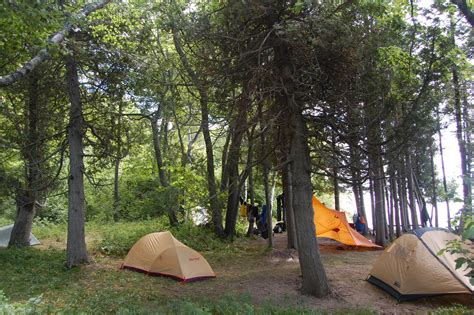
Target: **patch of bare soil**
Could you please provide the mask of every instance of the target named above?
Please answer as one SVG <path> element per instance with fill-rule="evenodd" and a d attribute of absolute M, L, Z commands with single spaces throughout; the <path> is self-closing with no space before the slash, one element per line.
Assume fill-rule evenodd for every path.
<path fill-rule="evenodd" d="M 320 249 L 332 293 L 326 298 L 316 298 L 302 295 L 299 290 L 301 283 L 301 276 L 297 251 L 286 248 L 286 234 L 275 234 L 274 249 L 260 255 L 245 257 L 238 261 L 226 261 L 212 265 L 218 276 L 215 280 L 201 282 L 191 286 L 186 285 L 180 286 L 179 291 L 188 295 L 196 297 L 196 285 L 210 298 L 230 294 L 240 296 L 250 296 L 253 302 L 257 304 L 269 302 L 277 306 L 285 307 L 292 306 L 296 307 L 314 308 L 319 310 L 332 311 L 344 309 L 370 309 L 383 314 L 422 314 L 441 306 L 448 306 L 454 303 L 462 304 L 470 308 L 474 308 L 474 300 L 472 296 L 449 296 L 426 298 L 411 302 L 400 303 L 384 291 L 372 285 L 365 280 L 372 265 L 382 251 L 349 250 L 339 245 L 330 242 L 322 241 Z M 249 246 L 265 248 L 265 240 L 253 240 Z"/>

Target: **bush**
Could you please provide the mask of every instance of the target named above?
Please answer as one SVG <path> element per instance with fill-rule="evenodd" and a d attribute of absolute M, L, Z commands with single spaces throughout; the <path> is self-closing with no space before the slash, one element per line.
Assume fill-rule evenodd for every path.
<path fill-rule="evenodd" d="M 164 231 L 169 231 L 180 241 L 198 251 L 206 251 L 222 247 L 226 244 L 219 239 L 208 228 L 196 226 L 189 224 L 183 224 L 178 227 L 170 227 L 167 218 L 164 218 L 147 221 L 110 223 L 106 225 L 97 225 L 97 223 L 92 223 L 91 229 L 97 233 L 100 240 L 93 245 L 94 250 L 108 256 L 122 256 L 126 255 L 135 242 L 145 235 L 150 233 Z"/>
<path fill-rule="evenodd" d="M 61 194 L 59 195 L 51 196 L 46 199 L 45 205 L 41 208 L 39 210 L 36 218 L 40 220 L 58 224 L 67 222 L 68 200 L 66 194 Z"/>
<path fill-rule="evenodd" d="M 129 222 L 109 223 L 105 225 L 100 225 L 97 223 L 91 223 L 91 229 L 97 233 L 100 240 L 93 244 L 92 249 L 108 256 L 121 256 L 126 255 L 135 242 L 145 235 L 154 232 L 163 231 L 168 229 L 167 225 L 161 220 L 149 220 L 151 221 Z"/>

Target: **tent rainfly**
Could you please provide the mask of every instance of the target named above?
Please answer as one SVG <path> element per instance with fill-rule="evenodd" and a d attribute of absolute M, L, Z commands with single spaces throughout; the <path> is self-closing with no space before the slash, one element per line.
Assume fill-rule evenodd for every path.
<path fill-rule="evenodd" d="M 437 228 L 420 228 L 401 236 L 382 253 L 371 269 L 367 281 L 385 290 L 400 301 L 405 301 L 428 296 L 447 294 L 473 294 L 473 287 L 468 276 L 469 270 L 463 267 L 456 269 L 456 260 L 459 255 L 444 252 L 441 256 L 437 254 L 445 248 L 448 241 L 460 240 L 460 237 L 446 230 Z M 464 247 L 473 253 L 473 247 L 471 242 Z"/>
<path fill-rule="evenodd" d="M 350 227 L 344 212 L 337 211 L 326 207 L 313 195 L 312 201 L 314 216 L 314 222 L 316 229 L 316 236 L 330 238 L 347 245 L 379 249 L 384 248 L 373 243 L 362 235 Z"/>
<path fill-rule="evenodd" d="M 0 227 L 0 248 L 4 247 L 8 247 L 12 231 L 14 225 L 12 223 L 11 225 Z M 31 233 L 30 236 L 30 246 L 36 245 L 40 244 L 40 243 L 36 237 Z"/>
<path fill-rule="evenodd" d="M 186 282 L 199 280 L 216 277 L 207 260 L 201 254 L 180 242 L 168 231 L 164 232 L 159 232 L 146 235 L 136 242 L 130 250 L 121 268 L 129 269 L 144 272 L 148 274 L 168 276 Z"/>

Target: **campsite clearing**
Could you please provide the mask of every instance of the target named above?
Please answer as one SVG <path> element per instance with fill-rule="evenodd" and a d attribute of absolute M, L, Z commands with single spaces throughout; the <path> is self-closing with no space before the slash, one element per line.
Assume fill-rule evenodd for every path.
<path fill-rule="evenodd" d="M 382 251 L 343 250 L 332 241 L 321 241 L 321 249 L 332 292 L 328 298 L 320 299 L 301 295 L 298 289 L 301 281 L 296 251 L 286 249 L 286 234 L 276 234 L 275 250 L 267 251 L 265 240 L 241 238 L 229 246 L 218 250 L 201 252 L 215 271 L 218 278 L 186 284 L 164 277 L 156 277 L 119 269 L 124 257 L 105 257 L 98 253 L 93 256 L 95 263 L 68 271 L 63 268 L 64 254 L 61 242 L 44 240 L 44 244 L 25 250 L 0 250 L 0 259 L 2 266 L 0 272 L 1 288 L 12 303 L 24 303 L 30 298 L 42 295 L 40 309 L 52 311 L 56 310 L 95 312 L 114 312 L 127 310 L 139 312 L 161 311 L 165 313 L 185 312 L 195 308 L 231 314 L 243 309 L 252 309 L 256 313 L 272 310 L 276 313 L 282 311 L 292 312 L 298 310 L 311 312 L 370 313 L 426 313 L 440 307 L 448 307 L 456 303 L 472 309 L 474 305 L 472 298 L 449 296 L 423 299 L 412 302 L 399 303 L 388 294 L 365 281 L 369 270 Z"/>

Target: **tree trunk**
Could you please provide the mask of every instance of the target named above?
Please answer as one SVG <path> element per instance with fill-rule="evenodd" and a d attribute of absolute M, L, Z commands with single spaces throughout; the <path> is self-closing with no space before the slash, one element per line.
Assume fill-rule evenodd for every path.
<path fill-rule="evenodd" d="M 154 151 L 159 175 L 160 183 L 162 187 L 170 187 L 169 181 L 165 169 L 162 155 L 161 142 L 161 138 L 160 134 L 162 128 L 167 128 L 162 121 L 161 128 L 158 127 L 158 122 L 162 117 L 162 113 L 163 109 L 161 104 L 158 110 L 150 119 L 152 129 L 153 143 Z M 179 224 L 174 205 L 169 205 L 167 212 L 168 218 L 171 226 L 178 226 Z"/>
<path fill-rule="evenodd" d="M 289 164 L 285 164 L 285 165 L 282 171 L 282 176 L 283 192 L 284 198 L 283 198 L 285 213 L 286 211 L 286 225 L 288 243 L 286 247 L 290 248 L 298 249 L 295 222 L 293 203 L 292 181 L 291 168 Z"/>
<path fill-rule="evenodd" d="M 467 163 L 467 156 L 466 143 L 464 138 L 463 121 L 461 103 L 460 89 L 459 78 L 458 72 L 456 66 L 452 66 L 452 78 L 454 93 L 454 107 L 456 126 L 456 137 L 458 142 L 461 161 L 462 189 L 463 187 L 463 200 L 464 204 L 462 213 L 461 217 L 460 228 L 461 232 L 463 230 L 464 222 L 464 216 L 469 214 L 472 215 L 472 198 L 470 186 L 470 178 L 469 167 Z"/>
<path fill-rule="evenodd" d="M 37 201 L 43 192 L 39 186 L 44 185 L 41 181 L 41 163 L 42 157 L 41 132 L 39 124 L 41 109 L 39 101 L 39 91 L 37 74 L 33 73 L 29 79 L 28 92 L 28 100 L 25 104 L 26 120 L 25 140 L 22 146 L 21 154 L 25 164 L 25 182 L 24 187 L 19 183 L 20 187 L 17 188 L 15 197 L 17 212 L 9 243 L 9 247 L 27 247 L 30 243 L 30 236 L 34 217 L 36 213 L 36 209 Z"/>
<path fill-rule="evenodd" d="M 267 155 L 267 145 L 264 130 L 264 119 L 262 111 L 262 104 L 260 104 L 258 108 L 258 114 L 260 129 L 260 138 L 262 151 L 262 155 L 265 156 L 262 163 L 263 165 L 263 179 L 264 183 L 265 203 L 267 207 L 267 211 L 265 221 L 267 225 L 268 237 L 268 247 L 273 248 L 272 211 L 270 194 L 269 181 L 269 175 L 270 161 Z"/>
<path fill-rule="evenodd" d="M 411 158 L 407 153 L 406 158 L 406 166 L 407 186 L 408 190 L 409 204 L 411 215 L 412 229 L 414 229 L 418 228 L 419 224 L 418 223 L 417 213 L 416 200 L 414 183 L 413 176 L 413 172 L 411 160 Z"/>
<path fill-rule="evenodd" d="M 116 157 L 115 161 L 114 174 L 114 200 L 113 205 L 114 213 L 113 217 L 115 222 L 118 222 L 120 217 L 120 202 L 119 183 L 119 179 L 120 163 L 121 159 Z"/>
<path fill-rule="evenodd" d="M 253 168 L 251 163 L 248 173 L 248 193 L 251 205 L 254 205 L 255 201 L 254 183 L 253 178 Z"/>
<path fill-rule="evenodd" d="M 233 125 L 228 132 L 226 136 L 226 140 L 223 147 L 222 156 L 221 161 L 222 159 L 221 174 L 220 191 L 223 192 L 225 191 L 229 183 L 229 169 L 227 163 L 228 162 L 229 146 L 235 127 Z"/>
<path fill-rule="evenodd" d="M 332 140 L 333 160 L 333 164 L 334 162 L 333 169 L 333 186 L 334 198 L 335 210 L 339 211 L 340 209 L 339 187 L 338 180 L 338 173 L 336 164 L 337 162 L 336 147 L 335 142 L 336 140 L 333 132 L 331 136 L 332 136 Z"/>
<path fill-rule="evenodd" d="M 203 135 L 205 144 L 207 160 L 207 180 L 211 211 L 212 220 L 215 233 L 219 236 L 224 236 L 224 233 L 222 225 L 222 218 L 221 207 L 218 195 L 214 170 L 214 163 L 213 146 L 209 128 L 209 119 L 208 96 L 206 88 L 192 68 L 189 63 L 185 53 L 180 43 L 179 32 L 175 23 L 172 24 L 173 31 L 173 42 L 182 64 L 199 92 L 201 113 L 201 128 Z"/>
<path fill-rule="evenodd" d="M 243 94 L 236 104 L 238 109 L 236 115 L 233 120 L 232 127 L 230 131 L 232 135 L 227 158 L 226 167 L 229 185 L 228 186 L 228 197 L 227 204 L 226 223 L 224 232 L 226 236 L 232 238 L 235 234 L 235 230 L 238 214 L 238 209 L 240 193 L 240 180 L 238 168 L 240 156 L 240 150 L 243 137 L 247 127 L 246 124 L 247 120 L 246 113 L 249 105 L 249 101 L 246 95 Z"/>
<path fill-rule="evenodd" d="M 442 143 L 442 139 L 440 122 L 439 111 L 439 106 L 438 106 L 436 111 L 437 121 L 438 136 L 439 144 L 440 156 L 441 160 L 442 174 L 443 187 L 445 195 L 445 200 L 447 212 L 448 228 L 450 230 L 452 230 L 451 223 L 451 218 L 449 200 L 448 196 L 447 183 L 445 168 L 444 157 L 444 151 Z"/>
<path fill-rule="evenodd" d="M 373 183 L 374 201 L 374 207 L 373 209 L 375 221 L 374 220 L 375 240 L 376 244 L 384 246 L 386 238 L 385 239 L 384 200 L 383 183 L 384 179 L 383 172 L 383 167 L 381 161 L 381 149 L 379 143 L 381 143 L 380 138 L 380 128 L 378 124 L 369 127 L 368 138 L 369 145 L 368 152 L 371 178 Z"/>
<path fill-rule="evenodd" d="M 160 104 L 160 109 L 152 116 L 150 120 L 151 124 L 153 141 L 154 152 L 158 170 L 159 177 L 161 186 L 166 187 L 169 185 L 168 179 L 165 170 L 163 160 L 161 145 L 160 129 L 162 129 L 158 127 L 158 122 L 161 117 L 162 109 Z"/>
<path fill-rule="evenodd" d="M 439 227 L 438 207 L 437 204 L 437 193 L 436 176 L 434 162 L 434 158 L 433 145 L 430 145 L 430 168 L 431 174 L 432 194 L 431 203 L 434 210 L 435 223 L 435 227 Z"/>
<path fill-rule="evenodd" d="M 400 209 L 402 224 L 403 232 L 407 232 L 410 228 L 408 218 L 408 210 L 407 203 L 406 186 L 405 173 L 402 165 L 402 169 L 399 172 L 398 176 L 399 188 L 398 190 L 400 199 Z M 399 163 L 403 164 L 403 160 Z"/>
<path fill-rule="evenodd" d="M 68 135 L 69 149 L 70 154 L 69 177 L 68 183 L 69 185 L 68 193 L 69 197 L 68 212 L 67 254 L 67 262 L 66 264 L 68 268 L 89 262 L 85 239 L 85 204 L 84 185 L 83 178 L 84 174 L 83 151 L 83 144 L 82 140 L 84 132 L 84 124 L 82 114 L 82 106 L 76 61 L 74 55 L 68 55 L 65 59 L 67 85 L 70 103 L 70 111 Z"/>
<path fill-rule="evenodd" d="M 8 246 L 11 247 L 18 247 L 16 248 L 26 247 L 30 246 L 30 238 L 32 227 L 33 221 L 36 211 L 36 202 L 35 197 L 33 192 L 21 188 L 17 188 L 15 199 L 16 203 L 17 213 Z"/>
<path fill-rule="evenodd" d="M 361 182 L 360 181 L 357 185 L 360 187 L 358 189 L 359 195 L 360 209 L 358 209 L 360 215 L 365 219 L 366 223 L 364 226 L 364 230 L 362 234 L 364 235 L 368 235 L 368 227 L 366 211 L 365 209 L 364 192 L 363 186 Z"/>
<path fill-rule="evenodd" d="M 393 201 L 393 205 L 394 209 L 393 208 L 395 219 L 395 229 L 396 237 L 399 237 L 401 234 L 400 210 L 399 205 L 398 195 L 397 188 L 397 183 L 395 171 L 394 170 L 390 177 L 390 181 L 391 195 Z"/>
<path fill-rule="evenodd" d="M 466 139 L 464 139 L 464 120 L 469 121 L 468 117 L 463 117 L 463 112 L 461 104 L 461 89 L 459 81 L 459 72 L 456 64 L 452 64 L 452 80 L 454 95 L 454 110 L 456 125 L 456 137 L 458 142 L 461 161 L 461 169 L 463 193 L 463 200 L 464 204 L 460 222 L 460 231 L 464 231 L 464 221 L 466 215 L 472 216 L 472 201 L 471 182 L 470 165 L 468 165 L 468 157 L 466 145 Z M 453 47 L 456 47 L 455 38 L 455 25 L 454 16 L 451 15 L 451 39 Z M 474 16 L 471 11 L 471 17 Z"/>
<path fill-rule="evenodd" d="M 318 244 L 314 222 L 314 214 L 312 204 L 312 196 L 311 169 L 307 134 L 307 128 L 302 115 L 298 109 L 293 108 L 290 118 L 292 134 L 291 141 L 291 163 L 293 202 L 300 267 L 302 272 L 302 293 L 321 297 L 326 296 L 329 292 L 328 280 L 322 262 Z"/>
<path fill-rule="evenodd" d="M 122 157 L 123 159 L 122 152 L 122 143 L 121 139 L 122 131 L 122 122 L 123 106 L 122 99 L 120 99 L 119 104 L 117 122 L 117 126 L 112 126 L 116 128 L 116 134 L 117 146 L 115 159 L 114 176 L 114 200 L 113 204 L 114 214 L 114 220 L 115 222 L 119 221 L 120 215 L 120 201 L 119 182 L 120 164 Z M 114 122 L 114 117 L 112 117 L 112 122 Z"/>
<path fill-rule="evenodd" d="M 376 223 L 375 214 L 375 204 L 374 185 L 374 180 L 373 182 L 371 171 L 369 165 L 369 190 L 372 214 L 372 229 L 373 227 L 372 233 L 375 233 L 375 227 Z"/>

